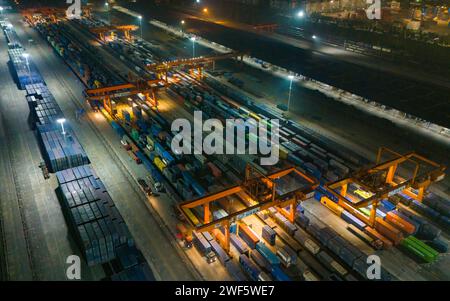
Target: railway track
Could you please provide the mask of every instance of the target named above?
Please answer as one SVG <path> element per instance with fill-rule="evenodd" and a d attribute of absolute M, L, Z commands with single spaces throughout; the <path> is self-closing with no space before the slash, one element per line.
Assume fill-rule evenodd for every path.
<path fill-rule="evenodd" d="M 11 147 L 8 147 L 7 158 L 8 169 L 11 171 L 11 179 L 14 186 L 15 195 L 16 197 L 19 211 L 22 227 L 25 241 L 26 251 L 27 257 L 31 272 L 31 276 L 33 281 L 39 280 L 35 267 L 32 248 L 30 240 L 29 229 L 28 224 L 26 218 L 23 199 L 19 181 L 19 177 L 15 169 L 15 165 L 17 164 L 17 158 L 15 157 Z M 8 278 L 8 263 L 5 259 L 5 271 Z M 10 145 L 8 135 L 6 135 L 6 145 Z M 4 248 L 6 251 L 7 247 L 6 242 L 3 240 Z M 3 221 L 2 223 L 2 229 L 3 227 Z"/>

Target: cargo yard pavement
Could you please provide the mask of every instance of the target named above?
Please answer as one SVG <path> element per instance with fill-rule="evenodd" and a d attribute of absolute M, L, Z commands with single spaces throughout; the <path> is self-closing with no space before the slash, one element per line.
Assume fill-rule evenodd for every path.
<path fill-rule="evenodd" d="M 83 100 L 82 92 L 84 87 L 63 62 L 32 28 L 25 28 L 26 34 L 34 38 L 36 44 L 30 48 L 30 53 L 53 94 L 90 158 L 95 169 L 104 183 L 128 225 L 139 246 L 150 264 L 158 280 L 192 280 L 200 278 L 194 271 L 186 266 L 192 265 L 187 258 L 186 254 L 180 252 L 173 236 L 168 236 L 166 227 L 176 228 L 174 218 L 170 216 L 172 200 L 164 195 L 157 198 L 151 198 L 152 205 L 161 213 L 165 213 L 164 221 L 172 221 L 166 226 L 162 220 L 153 218 L 154 211 L 149 212 L 149 204 L 135 182 L 137 178 L 146 178 L 146 173 L 143 167 L 135 164 L 121 146 L 119 138 L 101 114 L 91 112 L 79 122 L 76 122 L 75 113 L 76 108 L 84 106 L 86 110 L 90 111 L 89 107 Z M 221 265 L 215 269 L 200 269 L 206 279 L 228 279 L 229 277 Z M 200 256 L 189 256 L 197 266 L 203 267 L 208 266 Z M 196 250 L 190 250 L 187 255 L 195 255 Z M 17 30 L 18 36 L 25 35 L 21 30 Z"/>

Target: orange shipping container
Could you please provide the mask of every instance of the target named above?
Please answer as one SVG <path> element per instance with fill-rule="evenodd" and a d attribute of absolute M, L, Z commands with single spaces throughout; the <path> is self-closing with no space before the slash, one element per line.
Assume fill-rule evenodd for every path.
<path fill-rule="evenodd" d="M 365 232 L 370 236 L 375 239 L 378 239 L 382 241 L 383 243 L 383 248 L 386 249 L 390 249 L 393 245 L 391 241 L 382 235 L 373 228 L 372 228 L 368 226 L 365 228 Z"/>
<path fill-rule="evenodd" d="M 376 219 L 375 225 L 375 229 L 383 235 L 385 236 L 394 242 L 394 246 L 395 245 L 399 244 L 404 237 L 400 230 L 397 229 L 382 219 L 378 217 Z"/>
<path fill-rule="evenodd" d="M 239 226 L 239 232 L 244 232 L 247 237 L 256 245 L 259 241 L 259 239 L 250 228 L 246 225 L 242 223 L 240 223 Z M 247 243 L 250 245 L 248 242 Z M 239 236 L 241 236 L 240 234 Z"/>
<path fill-rule="evenodd" d="M 408 234 L 414 234 L 416 229 L 415 230 L 415 226 L 408 222 L 403 219 L 394 213 L 392 212 L 388 212 L 385 218 L 387 222 L 391 224 L 395 227 Z"/>

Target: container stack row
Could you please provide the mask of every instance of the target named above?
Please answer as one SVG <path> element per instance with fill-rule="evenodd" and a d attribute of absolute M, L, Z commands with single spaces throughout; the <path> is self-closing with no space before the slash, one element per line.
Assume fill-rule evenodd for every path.
<path fill-rule="evenodd" d="M 19 88 L 23 90 L 27 84 L 39 83 L 44 82 L 41 75 L 32 60 L 24 50 L 23 48 L 14 48 L 8 50 L 8 53 L 13 70 L 15 79 Z"/>
<path fill-rule="evenodd" d="M 71 128 L 67 125 L 65 125 L 63 134 L 60 125 L 53 124 L 48 124 L 44 125 L 37 125 L 38 137 L 44 151 L 43 153 L 46 161 L 49 166 L 51 171 L 55 172 L 74 167 L 90 163 L 87 155 L 81 145 L 76 138 Z"/>
<path fill-rule="evenodd" d="M 19 88 L 27 90 L 27 100 L 33 120 L 33 126 L 36 126 L 44 157 L 47 163 L 56 174 L 59 185 L 58 189 L 62 209 L 67 221 L 75 236 L 88 264 L 92 265 L 103 263 L 116 268 L 106 271 L 109 280 L 155 280 L 153 275 L 141 252 L 134 246 L 134 240 L 129 231 L 127 226 L 101 181 L 89 165 L 89 159 L 69 126 L 64 124 L 64 135 L 61 126 L 56 120 L 63 117 L 62 113 L 39 72 L 29 57 L 26 63 L 28 79 L 23 79 L 24 53 L 13 28 L 2 22 L 2 28 L 9 42 L 17 41 L 9 50 L 11 61 L 18 76 Z"/>
<path fill-rule="evenodd" d="M 30 84 L 25 86 L 27 93 L 26 99 L 29 105 L 32 123 L 34 128 L 36 123 L 42 125 L 55 124 L 57 120 L 63 117 L 63 114 L 57 103 L 55 99 L 48 89 L 45 83 L 40 83 L 36 84 Z"/>
<path fill-rule="evenodd" d="M 105 263 L 116 258 L 116 249 L 124 245 L 133 246 L 134 241 L 123 219 L 101 181 L 89 165 L 84 165 L 77 167 L 63 170 L 56 173 L 58 180 L 61 197 L 61 204 L 64 212 L 74 233 L 77 238 L 78 244 L 83 252 L 89 266 Z"/>

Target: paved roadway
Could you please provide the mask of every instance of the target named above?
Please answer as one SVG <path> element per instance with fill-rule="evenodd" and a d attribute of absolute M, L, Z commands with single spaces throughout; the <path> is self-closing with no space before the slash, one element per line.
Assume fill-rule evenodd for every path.
<path fill-rule="evenodd" d="M 55 54 L 34 30 L 28 28 L 25 32 L 37 42 L 30 51 L 36 64 L 41 71 L 49 87 L 90 158 L 95 169 L 107 188 L 128 225 L 140 248 L 143 252 L 158 280 L 182 280 L 209 279 L 213 280 L 230 279 L 224 268 L 217 263 L 212 266 L 207 265 L 204 259 L 193 249 L 183 253 L 174 236 L 176 220 L 172 215 L 172 201 L 163 194 L 157 198 L 147 199 L 135 182 L 137 178 L 145 178 L 148 174 L 142 165 L 136 165 L 121 146 L 120 140 L 101 114 L 91 112 L 82 97 L 83 86 L 68 68 Z M 76 122 L 75 109 L 83 105 L 89 113 L 81 122 Z"/>

